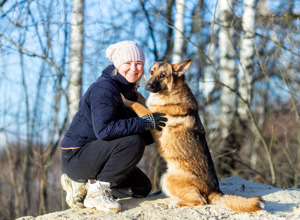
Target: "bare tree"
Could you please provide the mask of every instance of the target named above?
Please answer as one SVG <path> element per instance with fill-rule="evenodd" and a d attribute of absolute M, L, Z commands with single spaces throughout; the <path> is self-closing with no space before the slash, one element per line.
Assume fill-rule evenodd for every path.
<path fill-rule="evenodd" d="M 255 22 L 255 12 L 256 0 L 249 0 L 243 2 L 243 9 L 242 26 L 243 30 L 242 35 L 240 42 L 240 53 L 239 58 L 240 61 L 238 78 L 239 80 L 239 88 L 238 90 L 243 99 L 250 103 L 251 103 L 251 98 L 253 71 L 253 60 L 255 53 L 254 44 Z M 244 121 L 248 119 L 248 113 L 247 107 L 244 102 L 238 99 L 238 109 L 239 117 Z"/>
<path fill-rule="evenodd" d="M 255 126 L 249 126 L 249 111 L 248 107 L 251 106 L 252 100 L 252 93 L 254 70 L 254 64 L 255 50 L 254 45 L 255 41 L 254 36 L 255 30 L 256 12 L 256 8 L 257 0 L 250 0 L 248 1 L 243 1 L 242 31 L 242 34 L 240 42 L 239 61 L 239 71 L 238 75 L 239 85 L 238 91 L 242 99 L 240 97 L 238 100 L 238 104 L 237 109 L 241 125 L 241 129 L 243 129 L 245 133 L 252 131 L 256 134 L 256 130 Z M 250 165 L 252 169 L 256 169 L 258 156 L 257 154 L 260 141 L 259 135 L 255 135 L 254 140 L 248 144 L 244 143 L 244 147 L 249 156 L 250 160 Z M 261 128 L 264 111 L 263 110 L 263 106 L 257 103 L 256 106 L 256 111 L 261 117 L 257 119 L 257 126 Z"/>
<path fill-rule="evenodd" d="M 204 111 L 204 124 L 209 127 L 215 127 L 216 123 L 212 123 L 213 115 L 215 111 L 214 110 L 215 106 L 211 104 L 213 92 L 215 91 L 218 84 L 216 83 L 218 75 L 217 71 L 217 67 L 213 66 L 217 64 L 219 58 L 219 54 L 217 53 L 218 45 L 218 38 L 217 34 L 219 29 L 218 21 L 219 11 L 218 13 L 219 4 L 216 4 L 213 15 L 213 20 L 209 26 L 210 28 L 210 34 L 208 43 L 206 46 L 206 54 L 208 58 L 212 61 L 212 63 L 207 60 L 206 64 L 203 68 L 203 82 L 199 84 L 199 88 L 202 92 L 204 102 L 206 103 Z M 208 119 L 211 122 L 207 123 Z"/>
<path fill-rule="evenodd" d="M 232 92 L 236 85 L 235 62 L 235 52 L 232 41 L 233 37 L 233 27 L 232 29 L 233 21 L 233 0 L 227 0 L 223 1 L 218 1 L 219 7 L 219 16 L 220 28 L 219 35 L 220 65 L 220 71 L 219 69 L 220 80 L 225 86 L 221 86 L 221 95 L 220 99 L 221 105 L 221 135 L 223 142 L 222 146 L 220 146 L 221 150 L 221 154 L 227 155 L 220 160 L 219 167 L 223 173 L 228 173 L 232 168 L 234 163 L 230 155 L 234 151 L 233 147 L 230 142 L 232 142 L 231 138 L 233 133 L 233 127 L 235 111 L 235 93 Z"/>
<path fill-rule="evenodd" d="M 184 42 L 184 16 L 185 0 L 176 0 L 176 11 L 174 29 L 174 44 L 172 58 L 172 63 L 178 63 L 182 61 L 183 50 Z"/>
<path fill-rule="evenodd" d="M 82 74 L 83 58 L 84 36 L 84 0 L 73 0 L 72 12 L 71 27 L 71 33 L 70 56 L 70 73 L 68 93 L 68 97 L 69 119 L 72 120 L 78 110 L 78 106 L 82 91 Z"/>
<path fill-rule="evenodd" d="M 3 45 L 10 49 L 11 53 L 15 55 L 14 59 L 19 56 L 20 64 L 13 67 L 17 70 L 15 76 L 20 72 L 20 83 L 22 90 L 18 97 L 22 97 L 19 110 L 18 116 L 14 116 L 14 123 L 20 125 L 19 132 L 14 135 L 22 137 L 23 142 L 17 143 L 13 141 L 8 142 L 7 154 L 8 166 L 10 172 L 8 180 L 13 193 L 11 201 L 11 206 L 14 213 L 10 217 L 17 217 L 31 214 L 39 209 L 39 213 L 45 213 L 48 209 L 47 201 L 49 188 L 48 187 L 48 170 L 57 148 L 59 141 L 59 137 L 64 127 L 65 123 L 59 122 L 58 116 L 61 109 L 61 96 L 64 94 L 62 86 L 63 74 L 63 69 L 58 65 L 60 58 L 60 54 L 55 54 L 53 42 L 60 42 L 57 39 L 53 40 L 52 37 L 57 37 L 56 33 L 60 32 L 59 25 L 52 20 L 53 8 L 53 2 L 37 4 L 32 1 L 24 1 L 13 4 L 9 3 L 5 9 L 1 8 L 3 22 L 7 31 L 1 30 L 0 38 L 5 40 L 1 42 L 1 51 Z M 54 89 L 54 105 L 47 108 L 46 113 L 48 115 L 50 122 L 42 121 L 42 117 L 45 113 L 44 104 L 50 100 L 53 93 L 49 93 L 46 88 L 49 86 Z M 48 126 L 49 135 L 45 136 L 48 143 L 41 141 L 44 137 L 41 133 Z M 34 62 L 35 67 L 41 66 L 39 74 L 33 71 L 39 71 L 38 68 L 27 69 L 30 64 L 28 61 Z M 11 37 L 8 31 L 12 31 L 16 37 Z M 57 24 L 58 29 L 53 30 L 54 24 Z M 34 50 L 31 41 L 34 37 Z M 51 86 L 52 79 L 56 82 Z M 4 115 L 7 119 L 11 116 Z M 0 130 L 5 130 L 5 125 Z M 29 77 L 33 72 L 33 78 Z M 50 120 L 53 112 L 53 120 Z M 67 20 L 60 19 L 65 23 Z M 18 13 L 18 17 L 13 15 Z M 38 22 L 41 20 L 45 22 Z"/>

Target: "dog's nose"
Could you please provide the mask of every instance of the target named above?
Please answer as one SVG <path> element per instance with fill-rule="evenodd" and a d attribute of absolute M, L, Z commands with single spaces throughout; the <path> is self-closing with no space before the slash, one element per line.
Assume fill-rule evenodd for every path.
<path fill-rule="evenodd" d="M 150 90 L 153 89 L 153 85 L 148 83 L 147 83 L 145 87 L 146 90 Z"/>
<path fill-rule="evenodd" d="M 150 92 L 155 93 L 160 91 L 161 89 L 160 82 L 158 81 L 154 81 L 150 83 L 150 82 L 147 83 L 145 89 Z"/>

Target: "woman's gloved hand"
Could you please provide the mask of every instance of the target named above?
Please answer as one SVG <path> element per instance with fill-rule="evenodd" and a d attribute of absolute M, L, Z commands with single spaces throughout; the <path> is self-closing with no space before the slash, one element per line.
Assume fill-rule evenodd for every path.
<path fill-rule="evenodd" d="M 148 114 L 141 117 L 144 120 L 145 124 L 145 129 L 147 130 L 151 129 L 155 129 L 159 131 L 163 130 L 162 129 L 161 127 L 165 127 L 166 126 L 165 122 L 167 121 L 167 118 L 166 118 L 164 113 L 155 112 L 155 113 Z"/>

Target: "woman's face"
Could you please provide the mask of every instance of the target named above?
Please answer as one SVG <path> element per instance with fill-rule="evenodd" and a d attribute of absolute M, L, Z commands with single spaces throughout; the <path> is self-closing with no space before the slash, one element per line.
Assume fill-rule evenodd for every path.
<path fill-rule="evenodd" d="M 119 67 L 118 71 L 128 82 L 133 83 L 134 83 L 142 76 L 143 72 L 144 63 L 140 61 L 130 61 L 125 63 L 124 63 Z"/>

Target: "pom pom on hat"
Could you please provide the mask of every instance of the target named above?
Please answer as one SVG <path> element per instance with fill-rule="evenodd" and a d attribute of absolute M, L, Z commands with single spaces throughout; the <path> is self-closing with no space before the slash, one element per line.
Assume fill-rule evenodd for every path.
<path fill-rule="evenodd" d="M 129 61 L 140 61 L 145 62 L 145 57 L 143 51 L 140 46 L 136 43 L 132 41 L 122 41 L 117 43 L 116 43 L 109 46 L 106 51 L 106 56 L 110 61 L 114 63 L 115 68 L 119 68 L 121 64 L 122 64 Z"/>

